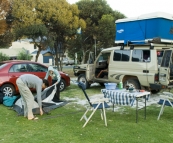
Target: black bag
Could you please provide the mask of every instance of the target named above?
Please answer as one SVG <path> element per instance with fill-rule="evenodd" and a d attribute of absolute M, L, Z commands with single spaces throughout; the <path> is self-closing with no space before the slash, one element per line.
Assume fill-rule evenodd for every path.
<path fill-rule="evenodd" d="M 4 95 L 0 90 L 0 104 L 3 104 L 3 99 Z"/>

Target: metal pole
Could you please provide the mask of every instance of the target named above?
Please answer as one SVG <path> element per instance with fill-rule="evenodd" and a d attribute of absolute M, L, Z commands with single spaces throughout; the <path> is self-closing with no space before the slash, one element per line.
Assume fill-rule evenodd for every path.
<path fill-rule="evenodd" d="M 95 39 L 95 60 L 96 58 L 96 37 Z"/>

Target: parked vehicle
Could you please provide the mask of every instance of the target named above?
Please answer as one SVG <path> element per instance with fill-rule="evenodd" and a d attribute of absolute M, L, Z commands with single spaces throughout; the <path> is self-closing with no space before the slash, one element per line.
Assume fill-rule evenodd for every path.
<path fill-rule="evenodd" d="M 73 60 L 71 60 L 67 58 L 65 58 L 62 62 L 63 64 L 67 66 L 68 65 L 74 65 L 75 63 L 75 61 Z"/>
<path fill-rule="evenodd" d="M 44 79 L 45 76 L 48 69 L 48 67 L 42 64 L 36 62 L 28 61 L 16 60 L 12 60 L 14 61 L 6 61 L 0 62 L 0 89 L 5 95 L 10 96 L 18 93 L 18 89 L 16 84 L 16 80 L 20 75 L 25 74 L 33 74 L 37 76 L 42 79 Z M 70 77 L 65 73 L 60 71 L 61 79 L 60 91 L 63 91 L 66 87 L 70 85 Z M 48 80 L 51 85 L 51 79 L 49 76 Z"/>
<path fill-rule="evenodd" d="M 158 91 L 162 88 L 162 84 L 163 85 L 167 86 L 173 83 L 173 55 L 172 45 L 164 44 L 155 44 L 151 43 L 150 45 L 130 45 L 126 47 L 119 46 L 106 49 L 102 50 L 96 59 L 93 64 L 88 64 L 76 66 L 73 68 L 75 76 L 78 76 L 78 81 L 85 83 L 86 87 L 89 88 L 91 83 L 97 82 L 101 84 L 111 82 L 119 83 L 121 81 L 123 82 L 124 88 L 127 84 L 137 89 L 148 89 L 152 91 Z M 97 77 L 98 73 L 105 68 L 109 56 L 110 58 L 108 69 L 106 74 L 101 77 Z"/>

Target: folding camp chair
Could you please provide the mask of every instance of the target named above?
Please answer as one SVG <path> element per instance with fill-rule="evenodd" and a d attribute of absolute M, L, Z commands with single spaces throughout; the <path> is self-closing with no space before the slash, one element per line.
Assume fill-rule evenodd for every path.
<path fill-rule="evenodd" d="M 162 105 L 160 111 L 159 115 L 157 120 L 159 120 L 161 115 L 163 114 L 164 108 L 166 106 L 168 106 L 173 107 L 173 102 L 169 101 L 172 100 L 173 100 L 173 94 L 169 92 L 163 92 L 163 95 L 160 95 L 161 98 L 159 102 L 157 103 L 161 105 Z"/>
<path fill-rule="evenodd" d="M 83 119 L 87 120 L 86 121 L 83 126 L 84 128 L 89 121 L 97 109 L 100 109 L 101 113 L 101 117 L 102 121 L 104 118 L 105 126 L 107 126 L 106 114 L 105 109 L 105 108 L 109 108 L 110 106 L 106 103 L 107 99 L 106 98 L 102 99 L 97 99 L 93 101 L 90 101 L 90 100 L 86 92 L 85 93 L 85 89 L 86 89 L 84 84 L 80 82 L 78 84 L 79 88 L 81 88 L 90 106 L 83 115 L 80 120 L 81 121 Z M 88 118 L 87 118 L 86 114 L 87 114 L 90 109 L 92 112 Z"/>

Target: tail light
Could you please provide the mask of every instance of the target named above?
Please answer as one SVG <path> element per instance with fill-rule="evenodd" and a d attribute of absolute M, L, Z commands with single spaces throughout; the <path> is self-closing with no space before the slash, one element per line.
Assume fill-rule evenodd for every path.
<path fill-rule="evenodd" d="M 155 74 L 154 81 L 159 81 L 159 74 Z"/>

